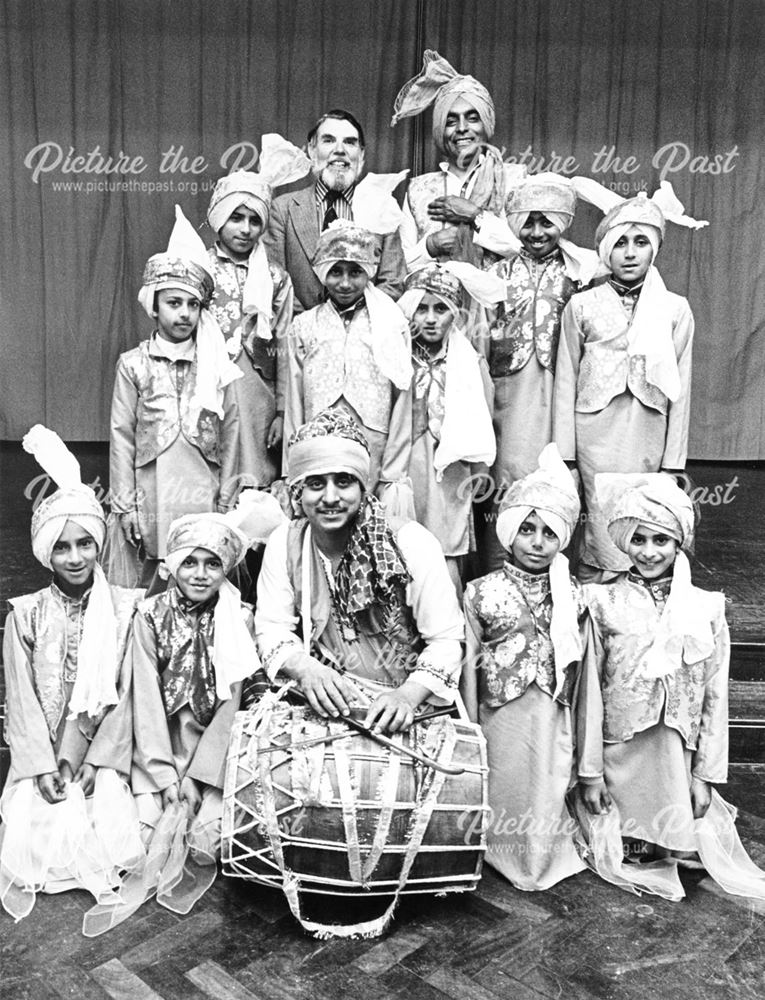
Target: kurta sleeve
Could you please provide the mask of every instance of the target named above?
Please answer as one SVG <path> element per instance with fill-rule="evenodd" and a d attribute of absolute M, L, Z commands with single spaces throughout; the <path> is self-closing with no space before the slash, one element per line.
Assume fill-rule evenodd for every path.
<path fill-rule="evenodd" d="M 289 376 L 288 345 L 288 337 L 294 309 L 294 291 L 291 278 L 283 271 L 281 283 L 275 287 L 272 303 L 272 329 L 277 356 L 276 363 L 276 411 L 278 415 L 283 415 L 285 411 L 286 395 Z"/>
<path fill-rule="evenodd" d="M 136 442 L 136 419 L 138 400 L 138 391 L 122 358 L 117 365 L 112 401 L 110 428 L 110 501 L 112 510 L 119 514 L 137 510 L 135 468 Z"/>
<path fill-rule="evenodd" d="M 79 719 L 70 719 L 66 718 L 59 732 L 58 747 L 56 754 L 59 768 L 63 763 L 68 763 L 74 775 L 85 760 L 90 746 L 88 739 L 81 730 Z"/>
<path fill-rule="evenodd" d="M 21 633 L 15 614 L 12 610 L 6 619 L 3 649 L 7 707 L 6 734 L 11 754 L 11 775 L 17 780 L 55 772 L 58 766 L 44 715 L 34 687 L 31 663 L 32 650 Z"/>
<path fill-rule="evenodd" d="M 601 686 L 601 679 L 605 655 L 599 630 L 591 615 L 587 615 L 585 626 L 583 659 L 575 693 L 576 739 L 577 766 L 579 779 L 584 783 L 601 779 L 604 773 L 603 748 L 603 706 Z"/>
<path fill-rule="evenodd" d="M 687 457 L 690 415 L 692 359 L 692 352 L 694 329 L 694 320 L 689 304 L 683 299 L 683 307 L 673 329 L 673 339 L 676 353 L 681 390 L 678 399 L 669 403 L 666 440 L 661 467 L 670 471 L 684 469 Z"/>
<path fill-rule="evenodd" d="M 263 667 L 269 680 L 273 681 L 286 659 L 304 648 L 297 631 L 299 622 L 295 594 L 288 572 L 287 551 L 288 525 L 284 524 L 275 530 L 267 542 L 257 586 L 257 602 L 255 616 L 256 643 Z"/>
<path fill-rule="evenodd" d="M 222 790 L 224 782 L 226 760 L 229 741 L 235 715 L 239 709 L 241 701 L 242 682 L 238 682 L 231 686 L 231 697 L 219 703 L 214 716 L 202 735 L 195 750 L 186 772 L 186 776 Z"/>
<path fill-rule="evenodd" d="M 220 512 L 224 512 L 231 508 L 235 502 L 239 480 L 239 465 L 238 460 L 239 452 L 240 414 L 232 384 L 224 388 L 223 408 L 224 414 L 220 427 L 220 480 L 217 506 Z"/>
<path fill-rule="evenodd" d="M 133 752 L 132 670 L 132 659 L 126 652 L 122 662 L 117 688 L 118 692 L 118 703 L 108 711 L 98 728 L 85 757 L 85 762 L 97 767 L 108 767 L 126 775 L 130 775 Z M 132 640 L 128 637 L 128 649 Z"/>
<path fill-rule="evenodd" d="M 289 329 L 286 341 L 287 355 L 287 376 L 285 400 L 283 450 L 282 468 L 287 468 L 287 457 L 288 443 L 294 433 L 304 422 L 304 401 L 303 368 L 305 353 L 301 332 L 301 323 L 293 321 Z"/>
<path fill-rule="evenodd" d="M 474 591 L 469 583 L 465 592 L 463 607 L 466 625 L 465 629 L 466 649 L 465 658 L 460 681 L 460 691 L 470 720 L 475 723 L 479 722 L 478 711 L 478 672 L 480 668 L 483 630 L 476 614 L 473 601 L 474 597 Z"/>
<path fill-rule="evenodd" d="M 722 783 L 727 781 L 728 769 L 728 689 L 730 646 L 729 631 L 724 612 L 724 598 L 719 594 L 719 610 L 716 616 L 715 650 L 707 662 L 706 676 L 698 741 L 692 762 L 692 773 L 694 777 L 712 783 Z"/>
<path fill-rule="evenodd" d="M 155 637 L 151 626 L 139 611 L 134 617 L 133 632 L 127 655 L 130 661 L 127 669 L 131 671 L 134 744 L 132 780 L 132 789 L 135 794 L 162 791 L 179 780 L 173 757 L 171 741 L 163 702 L 157 665 Z"/>
<path fill-rule="evenodd" d="M 398 482 L 407 475 L 411 456 L 412 438 L 412 389 L 400 390 L 394 388 L 394 401 L 391 413 L 387 439 L 381 462 L 380 477 L 381 484 Z"/>
<path fill-rule="evenodd" d="M 573 298 L 566 305 L 563 311 L 561 321 L 561 332 L 557 355 L 554 389 L 553 422 L 553 439 L 557 444 L 561 457 L 566 461 L 576 461 L 576 445 L 575 416 L 579 370 L 584 341 L 584 335 L 579 325 Z"/>
<path fill-rule="evenodd" d="M 465 633 L 463 616 L 458 604 L 454 584 L 449 575 L 441 547 L 437 539 L 421 525 L 414 521 L 403 524 L 397 535 L 397 540 L 411 577 L 407 592 L 407 601 L 412 610 L 417 629 L 425 645 L 409 676 L 429 689 L 435 698 L 450 702 L 454 699 L 461 672 L 462 646 Z"/>

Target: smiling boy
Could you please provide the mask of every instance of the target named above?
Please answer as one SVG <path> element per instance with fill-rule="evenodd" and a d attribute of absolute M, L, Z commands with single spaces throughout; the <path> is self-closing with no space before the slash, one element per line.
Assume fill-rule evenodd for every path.
<path fill-rule="evenodd" d="M 137 818 L 129 791 L 117 775 L 129 773 L 132 743 L 127 674 L 123 669 L 123 655 L 132 616 L 141 591 L 109 586 L 97 559 L 106 532 L 104 512 L 92 489 L 81 483 L 79 464 L 55 433 L 37 424 L 25 437 L 23 444 L 60 488 L 37 505 L 31 523 L 32 551 L 39 562 L 53 574 L 49 587 L 11 600 L 12 610 L 6 619 L 3 654 L 7 700 L 6 735 L 11 753 L 11 766 L 2 797 L 3 834 L 0 857 L 4 885 L 0 904 L 18 920 L 33 908 L 36 891 L 57 892 L 76 887 L 89 889 L 95 897 L 108 893 L 117 881 L 117 870 L 136 861 L 140 850 Z M 103 840 L 102 831 L 120 826 L 120 838 Z"/>
<path fill-rule="evenodd" d="M 325 289 L 326 301 L 294 318 L 288 341 L 289 378 L 285 419 L 286 441 L 305 422 L 328 408 L 344 411 L 361 426 L 372 454 L 371 486 L 400 480 L 406 474 L 411 428 L 408 395 L 412 374 L 408 327 L 403 312 L 371 283 L 379 257 L 379 244 L 376 236 L 352 222 L 337 220 L 321 235 L 314 258 L 314 270 Z"/>

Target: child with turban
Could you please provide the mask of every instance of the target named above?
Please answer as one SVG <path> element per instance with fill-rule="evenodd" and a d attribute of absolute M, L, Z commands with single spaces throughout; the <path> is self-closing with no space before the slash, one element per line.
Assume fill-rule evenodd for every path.
<path fill-rule="evenodd" d="M 597 500 L 593 479 L 598 472 L 650 472 L 683 470 L 687 456 L 694 319 L 687 299 L 668 291 L 653 262 L 662 242 L 667 220 L 694 228 L 707 224 L 687 217 L 666 181 L 659 190 L 651 199 L 642 194 L 627 201 L 619 199 L 598 226 L 595 239 L 601 263 L 609 273 L 608 280 L 572 297 L 563 312 L 554 391 L 553 434 L 565 460 L 578 468 L 584 486 L 586 517 L 577 573 L 582 580 L 605 580 L 628 567 L 629 562 L 610 540 Z"/>
<path fill-rule="evenodd" d="M 472 305 L 490 306 L 504 297 L 504 283 L 496 276 L 479 270 L 464 262 L 448 261 L 443 264 L 431 264 L 409 275 L 399 305 L 410 321 L 414 375 L 412 391 L 412 445 L 407 471 L 413 485 L 415 518 L 440 540 L 454 582 L 461 594 L 464 556 L 476 546 L 471 513 L 474 494 L 482 488 L 495 454 L 495 442 L 491 422 L 493 390 L 486 362 L 470 343 Z"/>
<path fill-rule="evenodd" d="M 130 622 L 141 591 L 110 587 L 97 560 L 105 538 L 105 515 L 92 489 L 81 483 L 79 463 L 55 433 L 37 424 L 24 438 L 23 444 L 60 488 L 40 502 L 33 514 L 31 530 L 33 555 L 54 575 L 48 588 L 12 600 L 5 628 L 3 656 L 7 694 L 6 733 L 11 753 L 10 771 L 0 804 L 4 828 L 0 853 L 0 902 L 18 920 L 33 908 L 36 891 L 55 892 L 84 887 L 98 899 L 110 897 L 121 870 L 138 862 L 142 852 L 133 798 L 120 775 L 129 774 L 132 746 L 127 677 L 122 664 Z"/>
<path fill-rule="evenodd" d="M 151 337 L 118 358 L 111 413 L 110 462 L 111 506 L 120 521 L 125 539 L 144 556 L 144 581 L 149 581 L 164 555 L 168 526 L 179 514 L 229 509 L 236 491 L 239 415 L 230 383 L 242 377 L 242 371 L 229 359 L 221 330 L 208 308 L 214 287 L 207 252 L 202 241 L 176 206 L 176 221 L 166 253 L 151 256 L 146 265 L 138 301 L 158 325 Z"/>
<path fill-rule="evenodd" d="M 561 551 L 568 543 L 580 512 L 576 487 L 553 443 L 540 454 L 538 469 L 509 487 L 497 523 L 497 534 L 507 556 L 502 568 L 467 584 L 464 605 L 466 620 L 467 649 L 461 689 L 471 719 L 480 723 L 488 743 L 490 815 L 487 836 L 487 861 L 521 890 L 542 890 L 584 869 L 576 849 L 565 797 L 571 785 L 574 754 L 571 702 L 582 651 L 580 621 L 585 613 L 579 585 L 569 574 L 568 562 Z"/>
<path fill-rule="evenodd" d="M 337 220 L 321 233 L 313 260 L 313 268 L 326 291 L 326 301 L 296 316 L 289 334 L 289 374 L 284 439 L 288 441 L 301 425 L 329 407 L 343 412 L 357 422 L 367 439 L 371 454 L 371 487 L 400 481 L 405 474 L 411 434 L 411 417 L 408 393 L 412 376 L 408 323 L 399 306 L 371 283 L 379 262 L 380 244 L 375 233 L 353 221 Z"/>
<path fill-rule="evenodd" d="M 686 552 L 693 541 L 694 511 L 690 500 L 669 475 L 661 474 L 598 474 L 594 484 L 610 537 L 632 567 L 611 582 L 584 588 L 590 616 L 577 708 L 577 760 L 581 794 L 578 807 L 589 864 L 604 878 L 630 890 L 642 889 L 678 900 L 684 893 L 676 872 L 677 862 L 702 865 L 723 888 L 735 894 L 765 899 L 765 875 L 748 860 L 734 827 L 732 810 L 711 787 L 727 780 L 729 639 L 722 594 L 703 591 L 693 585 Z M 644 860 L 663 859 L 650 866 L 621 862 L 631 855 Z"/>
<path fill-rule="evenodd" d="M 209 268 L 216 286 L 209 308 L 225 336 L 228 352 L 244 375 L 232 385 L 240 415 L 238 474 L 257 487 L 268 487 L 275 477 L 282 438 L 287 371 L 286 338 L 293 312 L 294 293 L 291 280 L 285 271 L 269 260 L 261 240 L 268 224 L 274 189 L 300 179 L 310 171 L 310 162 L 303 152 L 276 134 L 263 135 L 258 173 L 238 169 L 221 178 L 214 187 L 206 219 L 216 234 L 216 243 L 208 249 Z"/>
<path fill-rule="evenodd" d="M 396 97 L 392 125 L 404 118 L 418 115 L 433 105 L 433 139 L 444 160 L 437 171 L 420 175 L 411 181 L 406 198 L 401 232 L 407 266 L 410 271 L 436 260 L 462 260 L 481 266 L 487 266 L 518 247 L 517 240 L 509 230 L 505 217 L 505 200 L 509 190 L 525 177 L 526 167 L 503 162 L 500 149 L 490 143 L 495 131 L 495 107 L 488 89 L 472 76 L 460 74 L 435 50 L 425 50 L 421 74 L 406 83 Z"/>
<path fill-rule="evenodd" d="M 549 172 L 530 176 L 510 192 L 506 204 L 508 226 L 520 242 L 519 251 L 497 265 L 497 273 L 506 284 L 504 299 L 491 319 L 489 333 L 479 344 L 486 356 L 495 390 L 494 425 L 497 442 L 497 456 L 492 471 L 494 502 L 485 508 L 488 514 L 484 537 L 483 561 L 487 569 L 497 569 L 504 557 L 495 532 L 497 510 L 505 491 L 517 480 L 534 471 L 539 453 L 552 440 L 553 390 L 562 310 L 573 294 L 589 284 L 599 265 L 596 253 L 583 249 L 562 237 L 572 222 L 579 196 L 603 206 L 611 193 L 589 178 L 570 178 Z"/>
<path fill-rule="evenodd" d="M 118 906 L 98 905 L 85 916 L 85 935 L 95 936 L 122 922 L 155 892 L 160 904 L 178 913 L 187 913 L 215 879 L 215 862 L 220 853 L 223 779 L 230 732 L 239 707 L 243 681 L 259 669 L 251 611 L 227 576 L 242 560 L 250 544 L 264 540 L 284 518 L 276 500 L 267 494 L 252 490 L 243 492 L 236 508 L 228 513 L 186 514 L 170 524 L 163 567 L 172 578 L 166 591 L 144 600 L 138 607 L 128 656 L 132 669 L 132 689 L 134 746 L 131 781 L 147 843 L 147 863 L 123 883 Z"/>

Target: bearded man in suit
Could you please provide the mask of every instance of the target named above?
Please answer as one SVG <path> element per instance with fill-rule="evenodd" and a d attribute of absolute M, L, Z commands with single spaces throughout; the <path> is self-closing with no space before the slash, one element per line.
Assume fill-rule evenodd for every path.
<path fill-rule="evenodd" d="M 354 219 L 353 206 L 355 187 L 364 169 L 365 151 L 364 133 L 358 121 L 347 111 L 336 109 L 322 115 L 307 136 L 307 149 L 312 162 L 313 185 L 277 197 L 272 203 L 268 230 L 263 239 L 269 259 L 286 270 L 294 283 L 296 312 L 312 308 L 323 300 L 323 288 L 312 267 L 312 259 L 321 232 L 335 219 Z M 398 231 L 378 237 L 381 242 L 380 264 L 373 282 L 394 300 L 402 294 L 406 267 Z"/>

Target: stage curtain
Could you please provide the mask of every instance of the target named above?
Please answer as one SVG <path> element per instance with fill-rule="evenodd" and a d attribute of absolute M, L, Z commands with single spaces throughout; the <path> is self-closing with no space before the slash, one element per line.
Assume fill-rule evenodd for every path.
<path fill-rule="evenodd" d="M 3 346 L 0 438 L 17 439 L 33 422 L 44 421 L 69 440 L 107 440 L 110 402 L 116 358 L 151 333 L 151 322 L 135 302 L 146 258 L 166 248 L 176 201 L 195 224 L 202 224 L 214 181 L 235 162 L 231 157 L 221 166 L 221 155 L 237 143 L 259 144 L 262 133 L 276 131 L 300 146 L 318 115 L 332 107 L 343 106 L 359 117 L 367 136 L 367 166 L 372 171 L 399 169 L 412 159 L 412 131 L 389 128 L 393 93 L 415 70 L 416 4 L 403 0 L 375 3 L 256 0 L 183 0 L 5 0 L 0 7 L 0 176 L 0 334 Z M 98 149 L 104 161 L 124 152 L 134 173 L 97 173 L 98 160 L 75 162 Z M 69 148 L 73 165 L 91 169 L 66 173 Z M 199 232 L 210 244 L 215 236 L 205 224 Z"/>
<path fill-rule="evenodd" d="M 34 421 L 44 419 L 70 439 L 106 439 L 114 362 L 151 329 L 134 302 L 145 258 L 165 246 L 175 200 L 200 224 L 224 151 L 238 142 L 258 142 L 263 131 L 278 131 L 299 144 L 314 116 L 332 105 L 349 107 L 367 130 L 369 169 L 392 170 L 416 164 L 430 170 L 437 159 L 430 138 L 430 119 L 388 127 L 397 88 L 418 70 L 423 47 L 436 48 L 461 71 L 474 74 L 491 89 L 497 106 L 497 144 L 534 167 L 576 169 L 626 193 L 654 189 L 665 175 L 690 213 L 711 223 L 699 232 L 670 228 L 657 261 L 669 288 L 689 297 L 697 320 L 690 457 L 733 460 L 764 459 L 765 293 L 759 226 L 765 214 L 762 40 L 765 5 L 743 0 L 657 0 L 633 6 L 597 0 L 378 0 L 175 2 L 168 0 L 5 2 L 0 8 L 0 75 L 4 96 L 0 117 L 0 222 L 0 335 L 3 345 L 0 437 L 16 438 Z M 66 174 L 62 163 L 34 179 L 29 152 L 45 142 L 82 156 L 99 146 L 102 156 L 142 156 L 147 167 L 138 175 Z M 599 216 L 584 205 L 573 227 L 572 238 L 589 246 Z M 95 190 L 86 184 L 132 180 L 166 186 L 164 190 Z"/>
<path fill-rule="evenodd" d="M 653 193 L 663 172 L 690 214 L 711 224 L 695 232 L 670 225 L 657 264 L 669 289 L 688 296 L 696 319 L 690 449 L 691 458 L 765 459 L 765 344 L 765 289 L 761 228 L 765 214 L 765 163 L 762 42 L 765 28 L 765 4 L 734 0 L 655 0 L 639 4 L 537 0 L 464 3 L 428 0 L 423 38 L 464 72 L 470 72 L 491 88 L 497 108 L 497 143 L 518 157 L 530 146 L 538 167 L 548 167 L 551 156 L 574 157 L 582 172 L 631 195 L 642 187 Z M 570 233 L 577 242 L 590 246 L 599 214 L 584 205 Z M 604 147 L 620 160 L 619 169 L 594 170 L 596 154 Z"/>

